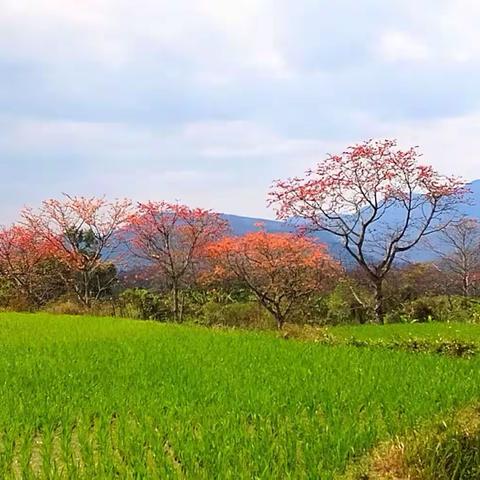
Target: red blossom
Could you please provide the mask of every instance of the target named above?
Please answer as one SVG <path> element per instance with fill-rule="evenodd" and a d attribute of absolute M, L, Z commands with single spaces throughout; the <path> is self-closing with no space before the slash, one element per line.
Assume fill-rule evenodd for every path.
<path fill-rule="evenodd" d="M 213 277 L 221 279 L 234 279 L 244 282 L 257 297 L 264 307 L 274 315 L 280 329 L 294 307 L 303 299 L 314 292 L 322 292 L 329 284 L 329 279 L 339 274 L 340 267 L 328 254 L 325 246 L 309 238 L 289 233 L 268 233 L 262 230 L 239 237 L 226 237 L 208 247 L 209 256 L 213 263 Z"/>

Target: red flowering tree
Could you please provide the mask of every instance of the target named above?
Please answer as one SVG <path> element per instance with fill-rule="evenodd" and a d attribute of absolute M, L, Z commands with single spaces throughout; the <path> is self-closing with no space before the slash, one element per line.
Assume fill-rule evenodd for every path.
<path fill-rule="evenodd" d="M 51 294 L 52 283 L 48 277 L 52 276 L 48 262 L 55 257 L 56 252 L 53 246 L 37 235 L 35 231 L 18 225 L 7 228 L 0 228 L 0 275 L 15 289 L 22 295 L 28 303 L 39 307 L 47 300 Z"/>
<path fill-rule="evenodd" d="M 326 288 L 330 279 L 338 275 L 340 269 L 338 264 L 328 255 L 325 246 L 309 238 L 288 233 L 268 233 L 262 230 L 239 237 L 230 237 L 224 238 L 208 247 L 209 256 L 213 264 L 214 277 L 222 279 L 234 279 L 243 283 L 251 290 L 263 307 L 269 311 L 276 320 L 278 328 L 281 329 L 295 308 L 311 295 Z"/>
<path fill-rule="evenodd" d="M 340 155 L 330 155 L 313 169 L 306 172 L 305 176 L 276 181 L 270 194 L 270 202 L 275 206 L 279 219 L 301 219 L 304 223 L 303 227 L 313 231 L 325 231 L 340 239 L 345 249 L 367 274 L 375 293 L 376 301 L 375 311 L 377 322 L 383 323 L 384 314 L 383 285 L 385 277 L 398 257 L 416 246 L 422 238 L 442 230 L 449 221 L 465 191 L 462 183 L 457 179 L 441 175 L 431 167 L 418 164 L 419 154 L 416 148 L 401 151 L 394 140 L 370 141 L 350 147 Z"/>
<path fill-rule="evenodd" d="M 228 230 L 228 225 L 218 214 L 208 210 L 164 202 L 139 203 L 134 214 L 130 216 L 126 232 L 126 237 L 129 241 L 132 253 L 137 257 L 146 261 L 155 267 L 165 280 L 172 293 L 172 311 L 175 321 L 182 321 L 182 310 L 181 291 L 193 283 L 204 259 L 206 246 L 213 241 L 218 240 Z"/>
<path fill-rule="evenodd" d="M 124 225 L 131 212 L 131 202 L 127 200 L 108 201 L 104 198 L 92 198 L 64 195 L 63 199 L 52 199 L 44 201 L 38 212 L 28 208 L 22 212 L 23 224 L 55 252 L 55 257 L 68 267 L 70 274 L 62 276 L 65 283 L 72 288 L 80 301 L 87 306 L 91 305 L 92 300 L 98 298 L 111 287 L 116 275 L 112 274 L 113 265 L 108 263 L 113 257 L 120 243 L 118 232 Z"/>

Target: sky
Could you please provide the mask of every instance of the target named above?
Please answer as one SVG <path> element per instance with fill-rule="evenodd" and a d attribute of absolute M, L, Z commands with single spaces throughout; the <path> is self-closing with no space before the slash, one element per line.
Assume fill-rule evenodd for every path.
<path fill-rule="evenodd" d="M 37 206 L 41 200 L 67 193 L 183 202 L 228 213 L 272 218 L 274 213 L 266 207 L 266 195 L 272 180 L 300 174 L 330 153 L 342 152 L 348 145 L 370 138 L 397 138 L 402 146 L 419 145 L 425 161 L 444 173 L 462 176 L 469 181 L 480 177 L 480 5 L 476 0 L 135 0 L 0 0 L 0 224 L 14 221 L 23 205 Z"/>

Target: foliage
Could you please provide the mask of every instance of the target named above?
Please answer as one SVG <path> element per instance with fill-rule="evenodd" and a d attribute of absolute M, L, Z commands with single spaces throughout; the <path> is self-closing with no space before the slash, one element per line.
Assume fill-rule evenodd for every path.
<path fill-rule="evenodd" d="M 73 315 L 83 315 L 87 313 L 87 310 L 84 304 L 80 303 L 77 299 L 73 299 L 67 296 L 61 297 L 47 304 L 43 309 L 43 311 L 54 314 Z"/>
<path fill-rule="evenodd" d="M 327 311 L 324 323 L 328 324 L 357 323 L 363 324 L 373 320 L 373 302 L 370 293 L 363 287 L 350 279 L 346 278 L 338 282 L 334 289 L 326 298 L 326 305 Z"/>
<path fill-rule="evenodd" d="M 170 312 L 170 307 L 162 296 L 145 289 L 133 288 L 135 289 L 128 289 L 122 292 L 119 298 L 119 312 L 122 316 L 130 318 L 137 318 L 145 320 L 164 320 L 168 319 Z"/>
<path fill-rule="evenodd" d="M 438 321 L 443 321 L 447 322 L 456 321 L 462 321 L 476 323 L 480 323 L 480 302 L 473 298 L 466 298 L 462 296 L 442 295 L 429 297 L 427 296 L 418 298 L 409 302 L 405 302 L 401 307 L 391 313 L 387 318 L 391 321 L 415 321 L 419 322 Z"/>

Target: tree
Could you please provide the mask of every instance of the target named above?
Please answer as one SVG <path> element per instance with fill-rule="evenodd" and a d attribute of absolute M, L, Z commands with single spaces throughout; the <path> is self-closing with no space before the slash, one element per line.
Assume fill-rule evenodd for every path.
<path fill-rule="evenodd" d="M 405 150 L 398 149 L 395 140 L 374 141 L 370 140 L 350 147 L 340 155 L 330 155 L 313 169 L 306 172 L 305 176 L 276 181 L 270 193 L 270 202 L 276 207 L 278 219 L 299 219 L 305 222 L 304 228 L 313 231 L 324 231 L 340 239 L 345 249 L 367 274 L 375 295 L 375 316 L 378 323 L 383 323 L 384 313 L 383 282 L 398 256 L 410 250 L 418 244 L 421 239 L 445 228 L 454 212 L 456 204 L 461 201 L 465 190 L 462 182 L 455 178 L 440 175 L 432 167 L 418 164 L 419 154 L 416 147 Z"/>
<path fill-rule="evenodd" d="M 468 296 L 472 294 L 477 274 L 480 272 L 480 222 L 476 219 L 464 217 L 457 221 L 453 222 L 446 228 L 440 232 L 439 238 L 429 244 L 432 250 L 437 253 L 441 261 L 441 268 L 448 273 L 451 273 L 457 281 L 456 283 L 461 285 L 460 290 L 464 296 Z"/>
<path fill-rule="evenodd" d="M 0 228 L 0 275 L 24 296 L 28 304 L 38 307 L 42 305 L 53 296 L 58 288 L 53 278 L 55 274 L 52 263 L 56 253 L 55 247 L 37 235 L 35 231 L 19 225 L 14 225 L 9 228 Z"/>
<path fill-rule="evenodd" d="M 288 233 L 268 233 L 262 230 L 239 237 L 227 237 L 209 246 L 208 250 L 210 259 L 213 263 L 213 273 L 215 278 L 237 280 L 243 283 L 251 290 L 263 307 L 273 315 L 280 330 L 288 319 L 294 308 L 314 293 L 325 289 L 329 280 L 339 272 L 339 266 L 328 254 L 324 245 L 306 237 Z"/>
<path fill-rule="evenodd" d="M 130 207 L 132 203 L 128 200 L 118 200 L 110 202 L 103 198 L 90 198 L 65 195 L 62 200 L 52 199 L 44 201 L 40 209 L 36 212 L 31 209 L 26 209 L 22 212 L 23 224 L 54 251 L 57 259 L 68 266 L 69 275 L 61 275 L 65 284 L 72 288 L 78 298 L 85 306 L 89 307 L 93 299 L 98 299 L 104 292 L 108 291 L 115 279 L 115 275 L 111 275 L 112 267 L 107 265 L 116 252 L 120 243 L 118 232 L 124 225 L 131 212 Z"/>
<path fill-rule="evenodd" d="M 218 214 L 208 210 L 164 202 L 139 203 L 134 214 L 130 216 L 125 237 L 130 245 L 132 253 L 137 257 L 156 267 L 165 280 L 172 294 L 172 311 L 175 321 L 182 321 L 181 291 L 194 283 L 198 271 L 202 264 L 206 246 L 221 237 L 227 230 L 227 224 Z"/>

